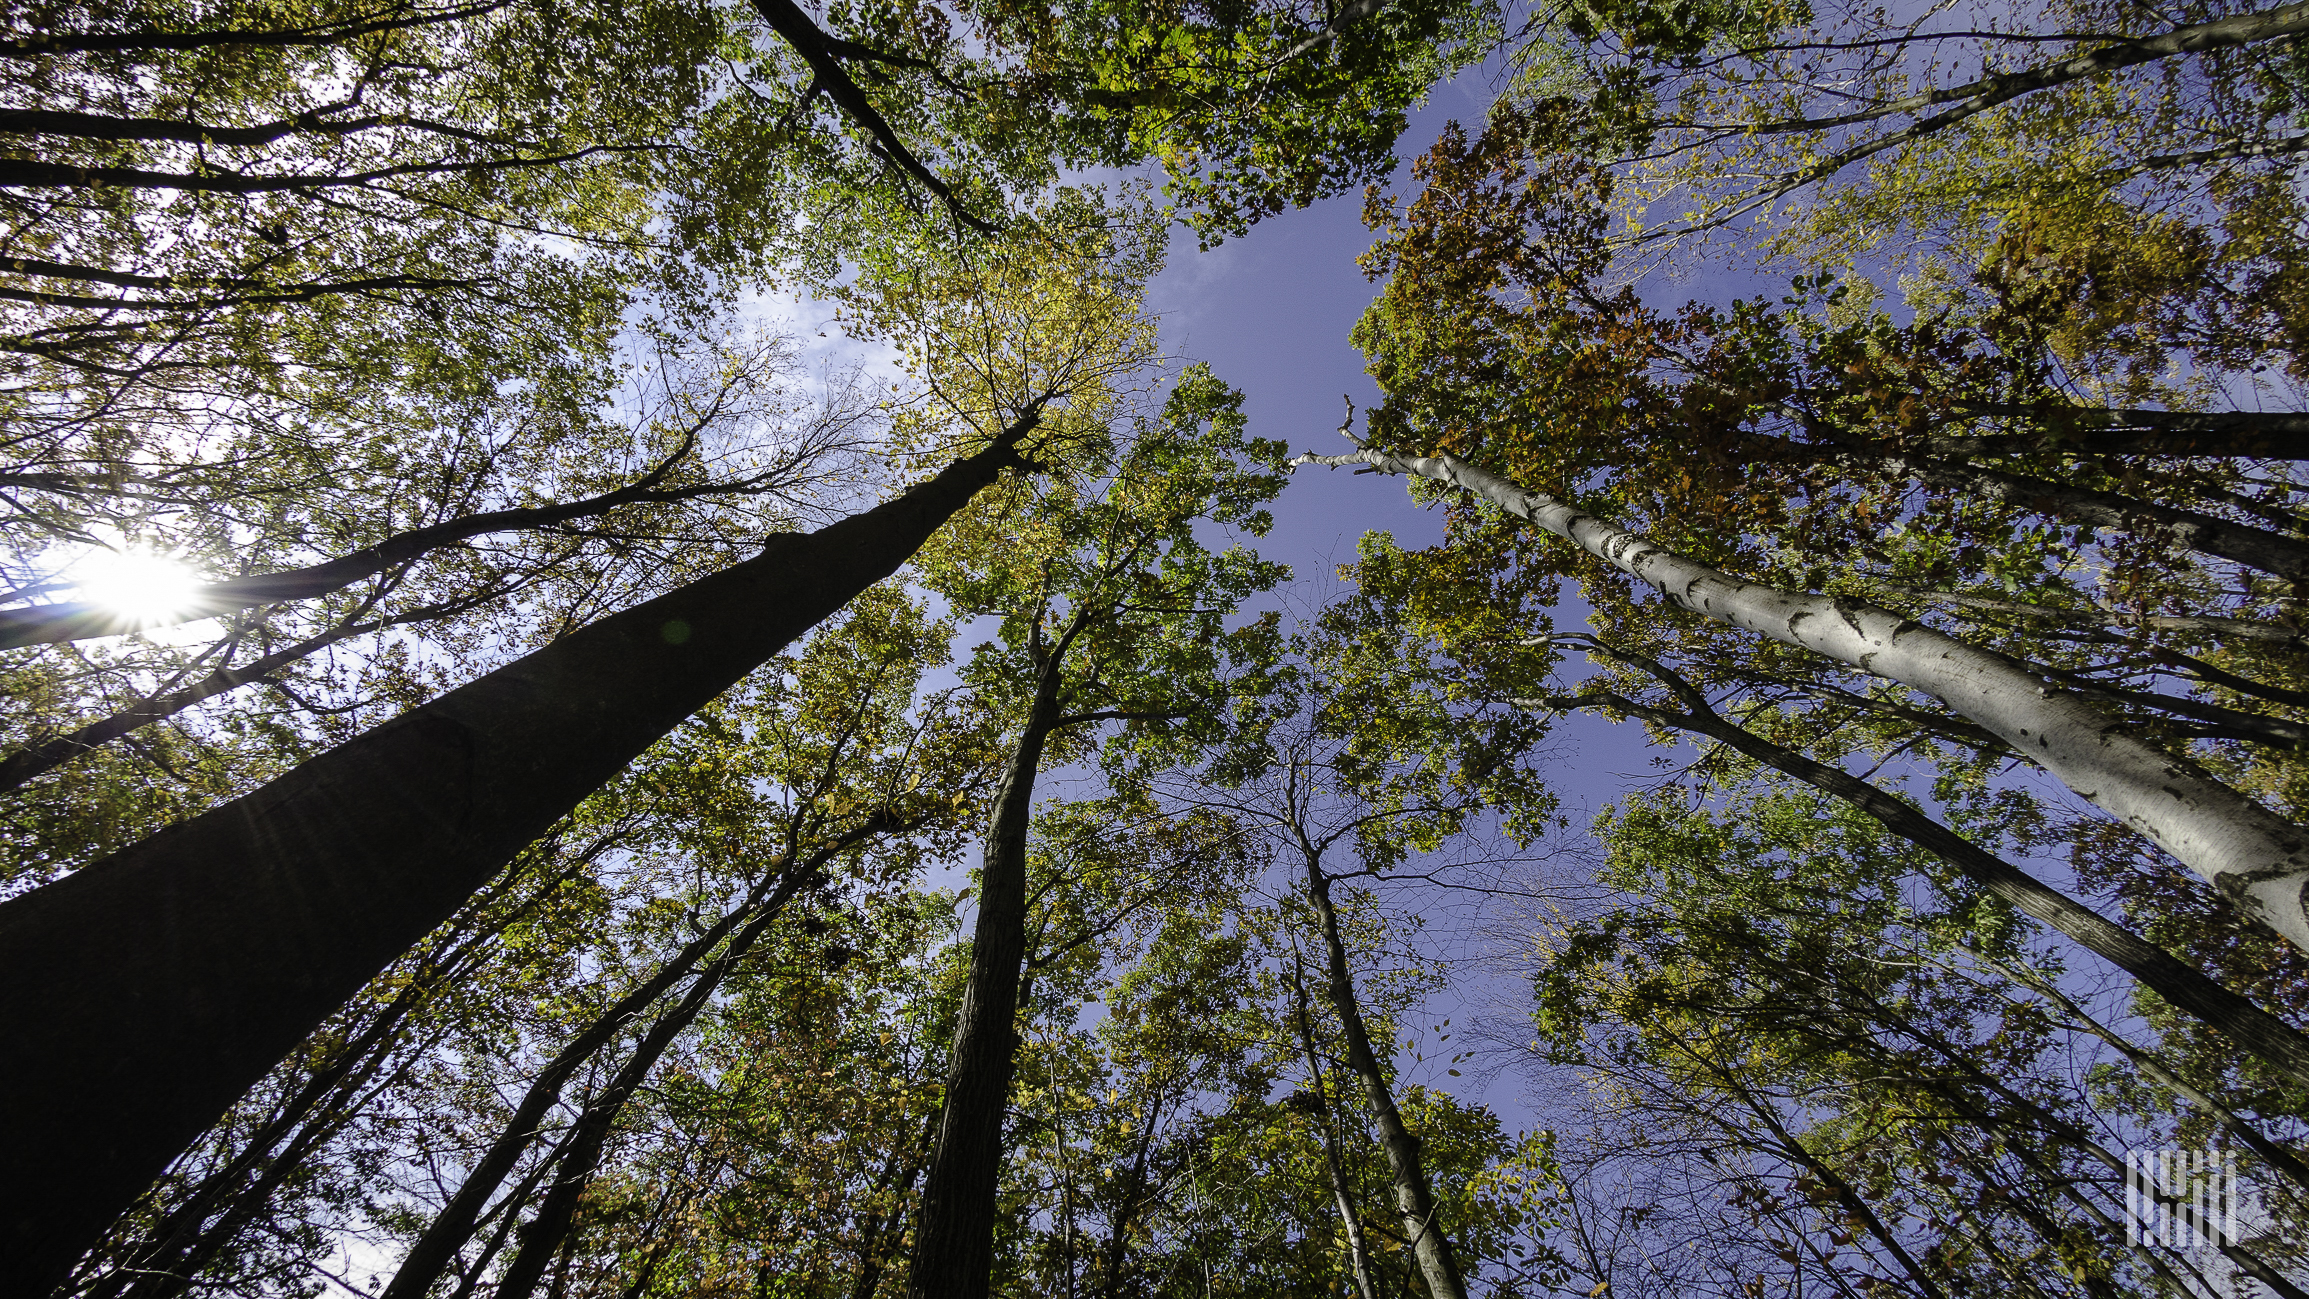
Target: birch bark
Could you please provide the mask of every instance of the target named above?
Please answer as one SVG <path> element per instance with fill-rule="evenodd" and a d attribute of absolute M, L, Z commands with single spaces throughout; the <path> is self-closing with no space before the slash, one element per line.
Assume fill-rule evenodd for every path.
<path fill-rule="evenodd" d="M 1665 683 L 1690 711 L 1681 713 L 1607 693 L 1516 702 L 1553 708 L 1603 705 L 1670 727 L 1704 735 L 1847 802 L 1902 837 L 1938 855 L 1988 891 L 2133 975 L 2169 1002 L 2195 1016 L 2295 1080 L 2309 1085 L 2309 1037 L 2162 949 L 2077 902 L 1866 781 L 1766 739 L 1715 712 L 1702 694 L 1678 675 L 1646 657 L 1598 647 L 1602 654 L 1638 665 Z"/>
<path fill-rule="evenodd" d="M 1292 464 L 1367 465 L 1379 471 L 1434 479 L 1489 501 L 1655 587 L 1675 606 L 1799 647 L 1924 692 L 1998 736 L 2086 799 L 2151 840 L 2288 941 L 2309 951 L 2309 834 L 2180 757 L 2127 733 L 2123 720 L 2007 659 L 1866 603 L 1743 582 L 1541 493 L 1527 490 L 1452 456 L 1405 457 L 1367 448 L 1342 456 L 1303 455 Z"/>

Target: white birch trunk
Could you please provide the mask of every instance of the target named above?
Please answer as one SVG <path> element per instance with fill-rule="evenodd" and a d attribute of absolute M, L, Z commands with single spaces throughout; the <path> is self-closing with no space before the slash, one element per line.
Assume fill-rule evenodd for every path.
<path fill-rule="evenodd" d="M 1931 695 L 2038 763 L 2079 795 L 2143 834 L 2294 945 L 2309 951 L 2309 834 L 2205 773 L 2193 763 L 2127 733 L 2123 720 L 1993 652 L 1975 648 L 1909 619 L 1858 601 L 1790 592 L 1739 580 L 1538 492 L 1527 490 L 1451 456 L 1403 457 L 1369 449 L 1342 456 L 1303 455 L 1293 464 L 1366 465 L 1384 472 L 1432 478 L 1486 499 L 1660 590 L 1671 604 L 1800 647 Z"/>

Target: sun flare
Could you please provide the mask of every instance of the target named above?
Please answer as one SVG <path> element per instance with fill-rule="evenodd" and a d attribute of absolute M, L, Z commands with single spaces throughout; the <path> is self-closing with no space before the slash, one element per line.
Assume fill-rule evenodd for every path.
<path fill-rule="evenodd" d="M 94 551 L 75 565 L 75 576 L 82 597 L 142 624 L 171 621 L 189 610 L 202 580 L 189 567 L 168 556 L 141 549 L 105 550 Z"/>

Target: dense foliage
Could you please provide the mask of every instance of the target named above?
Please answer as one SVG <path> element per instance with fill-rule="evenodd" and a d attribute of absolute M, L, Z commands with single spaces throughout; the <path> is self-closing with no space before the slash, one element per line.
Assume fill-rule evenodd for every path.
<path fill-rule="evenodd" d="M 827 3 L 689 0 L 19 6 L 0 30 L 0 503 L 0 914 L 206 813 L 259 817 L 253 791 L 656 597 L 691 589 L 981 455 L 1003 464 L 905 563 L 657 740 L 339 1008 L 78 1252 L 56 1295 L 666 1296 L 1416 1296 L 2304 1294 L 2309 1272 L 2309 952 L 2165 825 L 2110 817 L 2006 723 L 2055 698 L 2262 815 L 2309 824 L 2309 386 L 2303 7 L 1748 3 Z M 1298 617 L 1290 570 L 1259 552 L 1294 467 L 1218 368 L 1166 354 L 1145 294 L 1179 232 L 1206 247 L 1363 184 L 1375 299 L 1352 335 L 1382 392 L 1345 460 L 1402 473 L 1448 520 L 1440 546 L 1365 536 L 1343 593 Z M 1644 545 L 1788 606 L 1888 618 L 2026 674 L 2026 697 L 1961 697 L 1649 582 Z M 2146 1202 L 2172 1210 L 2193 1189 L 2130 1178 L 2128 1156 L 2176 1148 L 2232 1161 L 2246 1212 L 2211 1245 L 2127 1235 Z M 1563 745 L 1640 721 L 1658 773 L 1580 827 L 1550 785 Z M 1432 87 L 1490 76 L 1495 102 L 1398 171 L 1395 142 Z M 1478 1073 L 1538 1118 L 1530 1133 L 1443 1081 Z M 1536 525 L 1530 500 L 1562 504 L 1600 543 Z M 1430 1007 L 1510 1001 L 1455 1030 Z M 2253 879 L 2309 879 L 2299 846 Z M 1526 494 L 1512 511 L 1453 465 Z"/>

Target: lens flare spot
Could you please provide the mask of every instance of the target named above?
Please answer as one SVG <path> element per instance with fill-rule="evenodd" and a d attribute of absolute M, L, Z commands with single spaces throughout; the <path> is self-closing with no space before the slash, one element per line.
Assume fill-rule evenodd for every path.
<path fill-rule="evenodd" d="M 201 580 L 193 570 L 169 556 L 134 548 L 94 551 L 73 567 L 81 597 L 139 623 L 156 623 L 174 620 L 192 609 Z"/>

